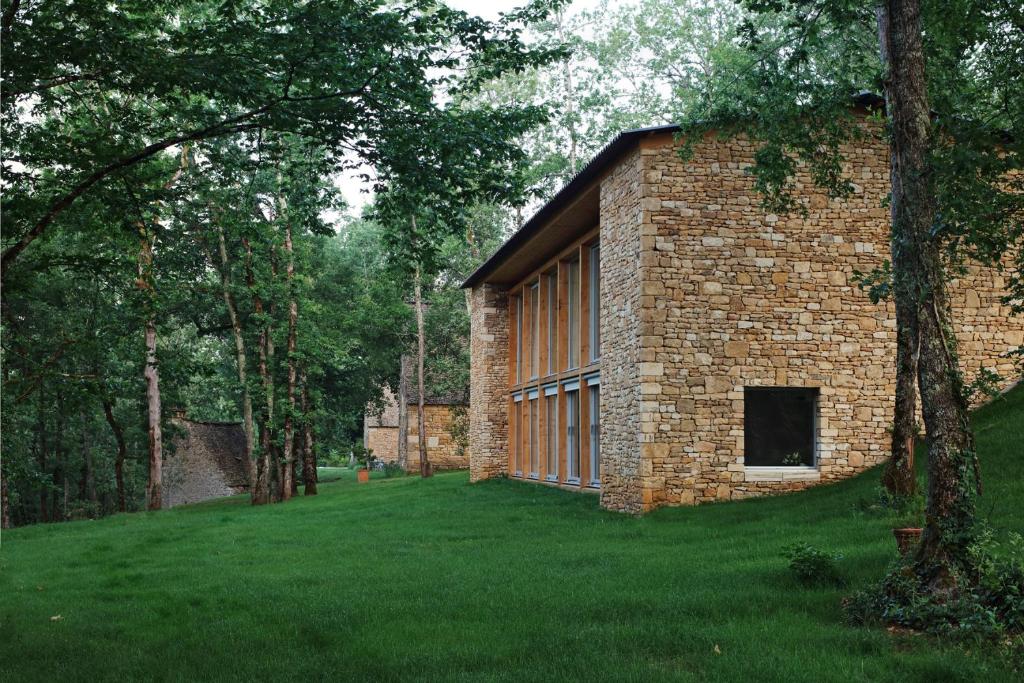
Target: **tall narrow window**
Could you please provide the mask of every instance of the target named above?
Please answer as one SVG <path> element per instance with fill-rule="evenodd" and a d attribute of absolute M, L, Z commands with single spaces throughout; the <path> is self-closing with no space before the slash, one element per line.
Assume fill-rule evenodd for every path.
<path fill-rule="evenodd" d="M 579 423 L 580 412 L 579 407 L 579 389 L 566 392 L 566 433 L 567 481 L 573 483 L 579 483 L 580 475 L 580 446 Z"/>
<path fill-rule="evenodd" d="M 600 385 L 593 385 L 588 388 L 589 398 L 589 436 L 589 454 L 590 486 L 599 486 L 600 480 Z"/>
<path fill-rule="evenodd" d="M 515 375 L 517 384 L 522 381 L 522 355 L 523 333 L 523 303 L 522 296 L 518 296 L 515 301 L 516 309 L 516 371 Z"/>
<path fill-rule="evenodd" d="M 522 477 L 522 453 L 523 449 L 522 428 L 522 406 L 521 401 L 518 397 L 513 399 L 512 409 L 513 435 L 512 451 L 513 449 L 514 476 Z"/>
<path fill-rule="evenodd" d="M 579 260 L 568 262 L 567 304 L 568 308 L 567 315 L 567 323 L 568 329 L 566 334 L 568 346 L 568 352 L 567 369 L 572 369 L 578 367 L 579 361 L 580 337 L 580 267 Z"/>
<path fill-rule="evenodd" d="M 535 393 L 529 400 L 529 477 L 537 479 L 539 474 L 539 401 Z"/>
<path fill-rule="evenodd" d="M 557 449 L 558 417 L 557 392 L 545 396 L 546 452 L 546 479 L 554 481 L 558 480 L 558 454 Z"/>
<path fill-rule="evenodd" d="M 555 372 L 556 364 L 557 315 L 557 274 L 553 272 L 547 275 L 547 337 L 546 341 L 547 347 L 547 362 L 546 373 L 551 374 Z"/>
<path fill-rule="evenodd" d="M 530 286 L 530 378 L 537 378 L 539 371 L 540 341 L 540 304 L 539 281 Z"/>
<path fill-rule="evenodd" d="M 595 245 L 590 249 L 589 280 L 589 345 L 590 361 L 597 361 L 600 357 L 600 245 Z"/>

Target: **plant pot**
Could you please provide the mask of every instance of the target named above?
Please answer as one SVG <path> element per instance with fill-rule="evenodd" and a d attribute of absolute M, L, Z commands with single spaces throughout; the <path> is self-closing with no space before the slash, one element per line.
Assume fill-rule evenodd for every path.
<path fill-rule="evenodd" d="M 901 556 L 906 556 L 918 546 L 922 532 L 921 528 L 904 527 L 906 528 L 894 528 L 893 532 L 896 542 L 898 550 Z"/>
<path fill-rule="evenodd" d="M 357 471 L 357 479 L 359 483 L 367 483 L 370 478 L 370 474 L 368 469 L 364 468 Z"/>

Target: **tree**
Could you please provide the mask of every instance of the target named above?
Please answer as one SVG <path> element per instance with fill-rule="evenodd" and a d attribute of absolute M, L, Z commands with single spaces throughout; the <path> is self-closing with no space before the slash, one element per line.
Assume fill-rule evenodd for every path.
<path fill-rule="evenodd" d="M 905 459 L 914 400 L 909 378 L 915 371 L 929 447 L 926 526 L 914 565 L 923 589 L 940 596 L 952 591 L 970 563 L 967 550 L 973 536 L 976 492 L 980 485 L 968 413 L 968 393 L 958 365 L 946 283 L 967 257 L 998 265 L 1020 238 L 1024 195 L 1019 172 L 1021 168 L 1021 65 L 1014 55 L 1021 55 L 1020 8 L 1007 2 L 941 5 L 915 0 L 885 0 L 880 23 L 871 7 L 841 0 L 751 0 L 744 4 L 752 13 L 741 29 L 750 58 L 722 83 L 704 89 L 703 122 L 684 126 L 689 140 L 712 128 L 728 134 L 744 132 L 760 143 L 753 172 L 769 206 L 776 210 L 801 210 L 792 182 L 798 163 L 806 163 L 815 182 L 840 197 L 852 189 L 844 173 L 841 146 L 866 134 L 850 111 L 853 93 L 884 84 L 891 160 L 892 280 L 883 269 L 867 278 L 876 296 L 890 290 L 896 302 L 900 374 L 894 456 Z M 877 42 L 881 33 L 888 69 L 883 72 Z"/>

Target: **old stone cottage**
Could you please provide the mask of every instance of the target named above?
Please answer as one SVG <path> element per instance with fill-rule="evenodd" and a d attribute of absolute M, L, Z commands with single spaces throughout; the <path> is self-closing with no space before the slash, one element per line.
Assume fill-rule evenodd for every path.
<path fill-rule="evenodd" d="M 466 441 L 466 405 L 463 397 L 443 395 L 429 395 L 425 397 L 424 414 L 427 457 L 434 469 L 464 469 L 469 467 L 469 456 Z M 364 447 L 371 449 L 375 457 L 387 463 L 398 463 L 399 413 L 397 398 L 385 388 L 383 409 L 369 405 L 364 415 Z M 411 395 L 408 402 L 408 427 L 406 435 L 408 446 L 406 471 L 418 471 L 420 467 L 418 445 L 418 422 L 417 399 Z"/>
<path fill-rule="evenodd" d="M 869 271 L 888 257 L 888 146 L 865 117 L 872 138 L 844 151 L 856 190 L 849 199 L 831 200 L 804 175 L 797 178 L 809 215 L 767 215 L 745 169 L 752 164 L 755 145 L 747 139 L 706 136 L 686 163 L 677 155 L 671 126 L 623 132 L 466 281 L 472 295 L 470 442 L 472 480 L 504 475 L 538 483 L 599 492 L 603 507 L 630 512 L 793 490 L 850 476 L 887 458 L 894 391 L 895 320 L 892 305 L 873 305 L 852 280 L 854 270 Z M 1006 352 L 1024 343 L 1024 323 L 999 302 L 1005 285 L 1000 273 L 972 265 L 966 278 L 951 287 L 963 369 L 970 377 L 983 366 L 1012 378 L 1016 372 Z"/>
<path fill-rule="evenodd" d="M 178 414 L 171 422 L 175 430 L 172 447 L 163 464 L 163 507 L 167 508 L 249 491 L 249 465 L 246 455 L 244 429 L 240 423 L 207 422 L 191 421 Z"/>

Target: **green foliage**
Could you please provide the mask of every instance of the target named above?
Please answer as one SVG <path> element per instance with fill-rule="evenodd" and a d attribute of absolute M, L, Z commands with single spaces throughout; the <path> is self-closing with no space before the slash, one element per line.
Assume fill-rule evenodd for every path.
<path fill-rule="evenodd" d="M 383 476 L 388 479 L 398 477 L 403 477 L 407 474 L 404 468 L 403 468 L 396 462 L 388 462 L 383 464 Z"/>
<path fill-rule="evenodd" d="M 845 581 L 836 565 L 844 558 L 841 554 L 831 553 L 819 549 L 804 542 L 790 545 L 784 549 L 783 556 L 789 559 L 789 568 L 794 577 L 799 583 L 809 586 L 827 585 L 838 586 L 844 585 Z"/>
<path fill-rule="evenodd" d="M 908 561 L 895 562 L 881 582 L 855 594 L 845 603 L 847 618 L 854 624 L 892 624 L 959 640 L 986 640 L 1002 644 L 1016 640 L 1017 648 L 1024 644 L 1024 570 L 1024 542 L 1019 534 L 1010 532 L 1003 541 L 997 540 L 991 529 L 983 528 L 968 548 L 969 569 L 957 575 L 957 590 L 938 600 L 933 592 L 924 590 L 912 564 Z"/>

